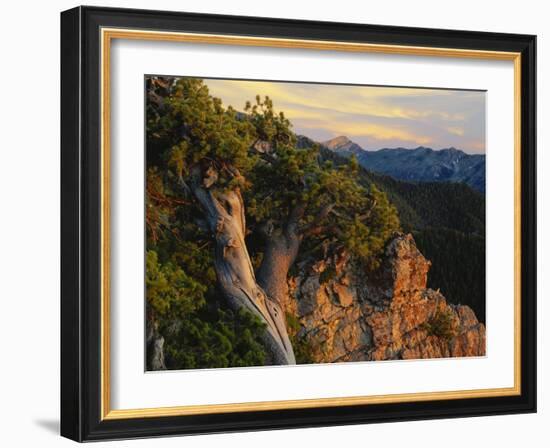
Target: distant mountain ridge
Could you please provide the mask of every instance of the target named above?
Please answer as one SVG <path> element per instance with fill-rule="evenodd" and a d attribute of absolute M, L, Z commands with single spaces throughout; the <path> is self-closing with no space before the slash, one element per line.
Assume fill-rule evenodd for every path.
<path fill-rule="evenodd" d="M 321 143 L 325 147 L 338 154 L 349 157 L 353 154 L 357 157 L 359 163 L 368 170 L 388 175 L 400 180 L 430 182 L 463 182 L 479 192 L 485 193 L 485 155 L 477 154 L 468 154 L 454 147 L 438 150 L 421 146 L 413 149 L 401 148 L 386 148 L 375 151 L 365 150 L 345 136 L 340 136 Z"/>
<path fill-rule="evenodd" d="M 485 323 L 485 196 L 464 183 L 458 182 L 424 182 L 399 180 L 394 177 L 372 171 L 360 166 L 357 174 L 360 183 L 366 187 L 373 185 L 385 192 L 393 205 L 397 208 L 403 232 L 413 234 L 417 245 L 422 254 L 433 263 L 428 275 L 428 287 L 435 289 L 441 288 L 450 303 L 467 305 L 471 307 L 480 321 Z M 321 144 L 320 153 L 321 160 L 330 162 L 337 166 L 346 165 L 350 158 Z M 298 136 L 299 147 L 311 147 L 314 142 L 306 137 Z"/>

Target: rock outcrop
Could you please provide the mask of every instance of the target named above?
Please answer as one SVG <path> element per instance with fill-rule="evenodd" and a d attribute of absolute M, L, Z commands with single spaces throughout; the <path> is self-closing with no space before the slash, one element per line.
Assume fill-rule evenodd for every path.
<path fill-rule="evenodd" d="M 165 338 L 159 334 L 157 326 L 154 322 L 149 321 L 147 327 L 146 335 L 147 359 L 147 365 L 149 370 L 166 370 L 164 350 Z"/>
<path fill-rule="evenodd" d="M 417 248 L 412 235 L 396 234 L 387 247 L 380 267 L 372 272 L 360 271 L 343 257 L 314 262 L 302 261 L 298 267 L 299 276 L 290 278 L 289 283 L 290 296 L 285 306 L 287 312 L 297 317 L 300 326 L 297 335 L 310 349 L 310 357 L 316 362 L 329 362 L 479 356 L 485 355 L 485 326 L 477 320 L 473 311 L 467 306 L 450 304 L 441 293 L 426 287 L 430 263 Z"/>

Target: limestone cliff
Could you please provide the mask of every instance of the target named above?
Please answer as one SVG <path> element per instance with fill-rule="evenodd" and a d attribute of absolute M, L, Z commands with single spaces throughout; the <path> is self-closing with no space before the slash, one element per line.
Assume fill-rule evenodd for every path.
<path fill-rule="evenodd" d="M 450 304 L 440 292 L 426 288 L 429 263 L 417 248 L 412 235 L 396 234 L 387 246 L 381 266 L 373 272 L 360 270 L 343 257 L 314 262 L 302 260 L 296 270 L 299 274 L 289 279 L 289 297 L 284 306 L 288 314 L 297 317 L 296 337 L 309 346 L 309 354 L 313 362 L 327 362 L 481 356 L 485 355 L 485 326 L 479 322 L 471 309 L 467 306 Z"/>

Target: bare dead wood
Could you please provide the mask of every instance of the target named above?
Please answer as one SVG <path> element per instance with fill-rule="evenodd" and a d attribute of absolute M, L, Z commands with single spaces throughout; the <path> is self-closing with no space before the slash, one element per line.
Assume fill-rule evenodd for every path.
<path fill-rule="evenodd" d="M 215 240 L 215 268 L 220 288 L 231 308 L 235 310 L 246 309 L 267 325 L 263 339 L 269 358 L 268 362 L 274 364 L 296 364 L 294 353 L 286 329 L 285 316 L 278 302 L 274 300 L 261 288 L 256 279 L 245 241 L 246 227 L 243 201 L 239 189 L 233 189 L 228 191 L 216 190 L 212 181 L 214 176 L 209 167 L 206 171 L 195 166 L 192 175 L 191 190 L 202 210 L 209 228 Z"/>

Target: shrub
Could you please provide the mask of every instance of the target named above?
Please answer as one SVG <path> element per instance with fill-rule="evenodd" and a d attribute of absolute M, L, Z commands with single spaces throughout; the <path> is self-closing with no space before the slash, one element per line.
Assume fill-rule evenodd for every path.
<path fill-rule="evenodd" d="M 312 354 L 313 350 L 309 341 L 305 338 L 298 335 L 301 328 L 301 325 L 297 317 L 287 312 L 286 314 L 286 320 L 289 336 L 296 359 L 297 364 L 310 364 L 315 362 Z"/>
<path fill-rule="evenodd" d="M 433 335 L 448 341 L 456 336 L 456 330 L 454 325 L 454 321 L 452 312 L 448 311 L 443 311 L 439 310 L 422 326 L 428 333 L 428 335 Z"/>

